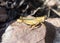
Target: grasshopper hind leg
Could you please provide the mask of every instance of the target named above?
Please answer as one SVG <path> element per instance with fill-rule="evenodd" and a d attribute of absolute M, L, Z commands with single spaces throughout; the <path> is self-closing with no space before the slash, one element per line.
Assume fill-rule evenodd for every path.
<path fill-rule="evenodd" d="M 29 28 L 32 28 L 32 30 L 39 28 L 41 25 L 41 23 L 38 24 L 29 26 L 31 27 Z"/>

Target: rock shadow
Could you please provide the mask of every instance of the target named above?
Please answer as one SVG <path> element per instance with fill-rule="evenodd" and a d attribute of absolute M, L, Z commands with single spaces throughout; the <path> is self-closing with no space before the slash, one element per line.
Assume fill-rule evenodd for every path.
<path fill-rule="evenodd" d="M 54 27 L 51 23 L 45 22 L 44 23 L 46 27 L 46 34 L 45 39 L 45 43 L 53 43 L 54 37 L 55 39 L 56 32 L 55 25 Z"/>

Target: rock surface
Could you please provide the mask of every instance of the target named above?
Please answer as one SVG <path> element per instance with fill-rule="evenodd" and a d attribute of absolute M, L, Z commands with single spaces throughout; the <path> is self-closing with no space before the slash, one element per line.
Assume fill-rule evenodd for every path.
<path fill-rule="evenodd" d="M 5 32 L 2 37 L 2 42 L 0 43 L 45 43 L 44 37 L 45 39 L 46 28 L 44 24 L 43 24 L 38 28 L 31 28 L 27 25 L 23 23 L 19 23 L 15 22 L 13 23 L 9 26 L 7 28 Z"/>
<path fill-rule="evenodd" d="M 60 25 L 59 21 L 60 23 L 60 18 L 48 18 L 45 23 L 40 26 L 38 27 L 40 28 L 30 28 L 29 25 L 27 25 L 23 23 L 14 22 L 9 24 L 7 25 L 9 25 L 5 31 L 5 32 L 2 36 L 2 42 L 0 43 L 60 43 Z M 45 25 L 44 26 L 44 24 L 45 24 Z"/>
<path fill-rule="evenodd" d="M 50 18 L 46 20 L 46 21 L 50 23 L 56 27 L 60 27 L 60 18 Z"/>

